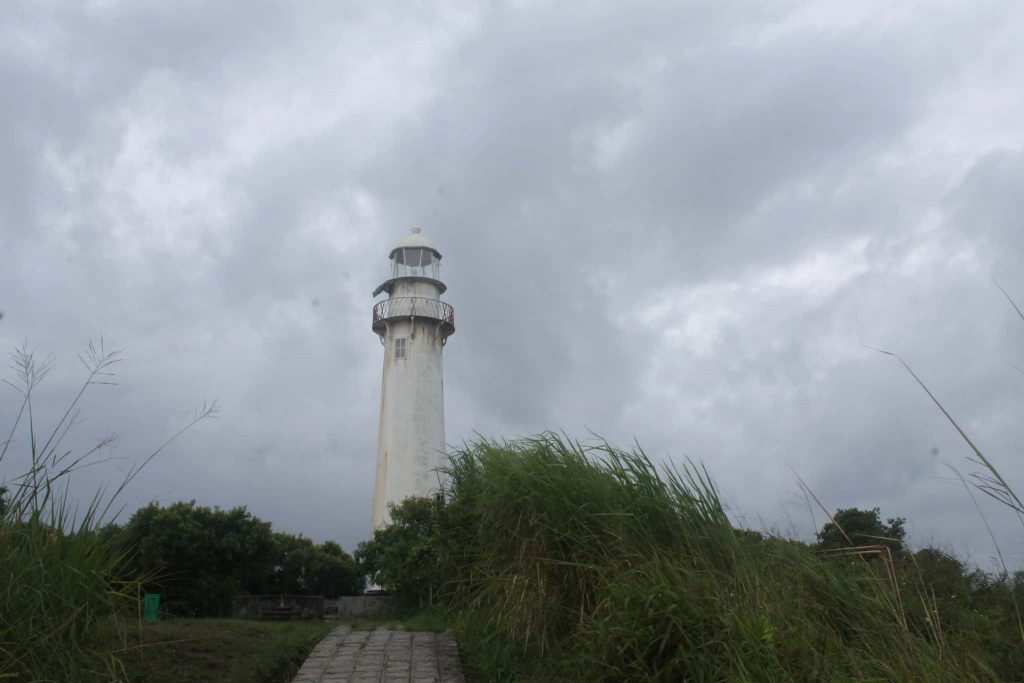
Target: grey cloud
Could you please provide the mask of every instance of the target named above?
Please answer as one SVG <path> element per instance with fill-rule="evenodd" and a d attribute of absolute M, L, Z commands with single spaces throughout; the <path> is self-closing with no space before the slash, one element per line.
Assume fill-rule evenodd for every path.
<path fill-rule="evenodd" d="M 739 517 L 809 536 L 812 522 L 787 466 L 791 463 L 830 506 L 874 506 L 910 518 L 914 535 L 986 557 L 969 500 L 950 483 L 943 461 L 963 466 L 964 446 L 905 373 L 865 344 L 903 353 L 1017 480 L 1024 478 L 1016 452 L 1024 392 L 1013 370 L 1024 329 L 988 277 L 1020 294 L 1019 154 L 1009 143 L 947 151 L 948 136 L 992 112 L 985 95 L 1015 85 L 987 46 L 1013 35 L 1022 18 L 1003 3 L 881 17 L 853 7 L 826 13 L 796 2 L 733 10 L 720 4 L 629 7 L 472 5 L 413 11 L 380 5 L 120 5 L 59 11 L 20 4 L 3 19 L 3 34 L 32 38 L 0 68 L 0 85 L 17 95 L 0 116 L 13 137 L 1 138 L 0 243 L 11 267 L 0 268 L 0 345 L 28 338 L 59 357 L 61 370 L 39 399 L 50 404 L 74 384 L 74 351 L 99 332 L 127 350 L 119 388 L 91 397 L 81 445 L 112 425 L 124 433 L 114 460 L 77 480 L 83 492 L 109 479 L 183 423 L 202 399 L 216 397 L 225 405 L 220 420 L 199 426 L 142 474 L 130 494 L 129 509 L 152 498 L 247 506 L 283 528 L 353 545 L 368 534 L 381 351 L 369 328 L 370 292 L 385 275 L 388 247 L 417 222 L 445 255 L 442 267 L 459 328 L 446 349 L 447 432 L 454 444 L 474 434 L 513 437 L 550 427 L 586 437 L 587 427 L 623 445 L 635 438 L 656 458 L 705 460 Z M 1024 554 L 1007 520 L 997 530 L 1016 563 Z M 958 110 L 936 124 L 937 104 L 962 91 Z M 0 419 L 10 416 L 15 397 L 0 393 Z"/>

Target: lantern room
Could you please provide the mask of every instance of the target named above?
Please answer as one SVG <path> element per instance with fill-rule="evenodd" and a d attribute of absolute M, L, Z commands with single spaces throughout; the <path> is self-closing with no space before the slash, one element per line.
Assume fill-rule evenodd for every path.
<path fill-rule="evenodd" d="M 391 252 L 392 267 L 391 278 L 404 277 L 426 277 L 432 279 L 439 279 L 439 267 L 440 255 L 433 248 L 417 246 L 407 246 L 403 247 L 397 247 Z"/>
<path fill-rule="evenodd" d="M 385 291 L 391 295 L 397 283 L 424 282 L 431 284 L 436 288 L 436 294 L 443 294 L 447 288 L 440 280 L 439 268 L 441 255 L 421 233 L 419 227 L 414 227 L 411 234 L 402 239 L 390 252 L 391 268 L 389 279 L 380 285 L 374 292 L 374 297 Z"/>

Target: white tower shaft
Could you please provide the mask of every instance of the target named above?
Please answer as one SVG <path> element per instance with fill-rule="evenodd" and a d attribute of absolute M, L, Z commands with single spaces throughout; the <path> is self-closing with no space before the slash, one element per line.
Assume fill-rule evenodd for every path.
<path fill-rule="evenodd" d="M 375 293 L 387 292 L 390 298 L 375 305 L 373 328 L 378 334 L 385 349 L 382 379 L 376 477 L 372 520 L 374 530 L 386 526 L 390 520 L 388 506 L 411 496 L 427 496 L 438 490 L 442 480 L 438 469 L 445 464 L 445 447 L 442 350 L 449 335 L 454 332 L 454 316 L 451 307 L 439 299 L 446 287 L 437 277 L 440 254 L 416 230 L 391 252 L 392 276 Z"/>

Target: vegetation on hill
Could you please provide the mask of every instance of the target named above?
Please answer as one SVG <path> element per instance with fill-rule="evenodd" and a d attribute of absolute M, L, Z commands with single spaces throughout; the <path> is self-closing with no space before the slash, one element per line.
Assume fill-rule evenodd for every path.
<path fill-rule="evenodd" d="M 233 596 L 241 594 L 295 594 L 322 595 L 330 598 L 361 593 L 364 580 L 352 557 L 335 542 L 316 544 L 306 537 L 273 531 L 270 523 L 260 520 L 241 506 L 227 510 L 198 506 L 192 501 L 175 503 L 165 507 L 153 503 L 138 510 L 118 535 L 129 553 L 127 565 L 132 573 L 147 575 L 144 590 L 161 594 L 164 614 L 168 616 L 225 616 L 229 614 Z"/>
<path fill-rule="evenodd" d="M 830 521 L 825 524 L 817 535 L 819 548 L 823 550 L 838 550 L 854 546 L 881 545 L 887 547 L 893 554 L 898 555 L 903 551 L 903 544 L 905 537 L 904 518 L 889 518 L 885 524 L 880 520 L 880 511 L 877 507 L 870 510 L 862 510 L 855 508 L 840 509 L 832 516 Z"/>
<path fill-rule="evenodd" d="M 409 500 L 394 510 L 395 524 L 356 551 L 367 570 L 408 599 L 423 602 L 426 596 L 409 590 L 428 576 L 433 598 L 453 610 L 466 663 L 479 679 L 820 681 L 825 680 L 898 680 L 971 681 L 1020 679 L 1024 666 L 1024 649 L 1014 626 L 1013 596 L 1024 597 L 1024 574 L 995 576 L 969 571 L 953 558 L 932 549 L 911 554 L 902 548 L 902 520 L 879 521 L 877 511 L 841 510 L 822 531 L 822 546 L 850 546 L 866 540 L 889 551 L 836 555 L 818 547 L 732 528 L 707 473 L 700 469 L 657 470 L 642 452 L 624 452 L 607 445 L 590 450 L 550 434 L 511 443 L 475 442 L 453 455 L 450 464 L 451 486 L 444 500 Z M 861 522 L 851 541 L 838 541 L 832 531 L 846 522 Z"/>
<path fill-rule="evenodd" d="M 0 680 L 179 680 L 209 663 L 207 674 L 241 680 L 284 680 L 327 628 L 321 624 L 275 627 L 191 620 L 144 626 L 138 622 L 141 593 L 155 590 L 164 596 L 165 614 L 224 615 L 235 593 L 311 593 L 332 596 L 359 592 L 365 571 L 407 605 L 430 606 L 431 623 L 453 619 L 469 674 L 483 680 L 909 680 L 952 681 L 1024 680 L 1024 572 L 986 574 L 932 547 L 912 552 L 905 547 L 902 518 L 880 519 L 880 510 L 839 509 L 810 545 L 732 527 L 707 472 L 697 468 L 658 470 L 640 451 L 628 452 L 605 445 L 588 449 L 551 434 L 514 442 L 477 441 L 454 454 L 447 468 L 452 485 L 442 498 L 408 500 L 392 510 L 393 523 L 358 548 L 355 561 L 338 545 L 278 532 L 242 508 L 223 510 L 182 503 L 142 507 L 123 528 L 107 524 L 115 500 L 147 461 L 132 469 L 110 495 L 99 493 L 82 508 L 71 509 L 66 494 L 67 479 L 109 443 L 109 439 L 76 456 L 59 446 L 76 420 L 78 403 L 89 386 L 105 383 L 119 355 L 90 345 L 83 357 L 89 376 L 52 431 L 41 431 L 33 420 L 32 392 L 52 367 L 24 347 L 12 354 L 24 403 L 0 451 L 3 462 L 20 427 L 27 433 L 27 466 L 0 486 Z M 978 470 L 968 475 L 975 488 L 1021 514 L 1022 500 L 915 374 L 906 367 L 971 447 Z M 241 642 L 238 651 L 261 653 L 224 674 L 214 664 Z M 200 410 L 190 425 L 216 412 L 214 406 Z M 168 639 L 177 628 L 192 635 Z"/>
<path fill-rule="evenodd" d="M 88 464 L 115 438 L 111 435 L 83 454 L 68 451 L 60 444 L 76 422 L 80 400 L 95 385 L 108 383 L 120 353 L 90 344 L 81 358 L 88 368 L 87 377 L 55 426 L 42 430 L 34 414 L 34 393 L 53 365 L 24 346 L 12 353 L 15 381 L 9 383 L 23 395 L 22 407 L 0 447 L 0 462 L 8 472 L 24 463 L 20 474 L 6 477 L 0 489 L 0 679 L 54 681 L 187 680 L 186 670 L 221 667 L 234 681 L 286 680 L 327 628 L 324 624 L 272 625 L 188 621 L 141 625 L 140 596 L 147 591 L 163 592 L 172 614 L 219 614 L 227 611 L 232 595 L 239 592 L 314 593 L 330 596 L 360 592 L 363 582 L 352 558 L 335 542 L 316 544 L 307 538 L 274 531 L 242 508 L 225 511 L 180 502 L 164 508 L 154 504 L 141 508 L 122 529 L 109 523 L 119 495 L 149 459 L 145 459 L 106 495 L 99 493 L 83 507 L 74 509 L 65 493 L 69 477 Z M 204 407 L 186 428 L 216 412 L 216 405 Z M 27 444 L 27 453 L 14 452 L 21 443 Z M 208 680 L 225 680 L 214 672 Z"/>

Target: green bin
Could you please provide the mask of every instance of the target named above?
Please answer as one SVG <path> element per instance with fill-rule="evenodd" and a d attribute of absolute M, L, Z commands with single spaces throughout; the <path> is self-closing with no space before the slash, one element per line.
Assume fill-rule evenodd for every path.
<path fill-rule="evenodd" d="M 145 594 L 143 602 L 143 617 L 145 621 L 155 621 L 159 619 L 160 603 L 160 594 Z"/>

